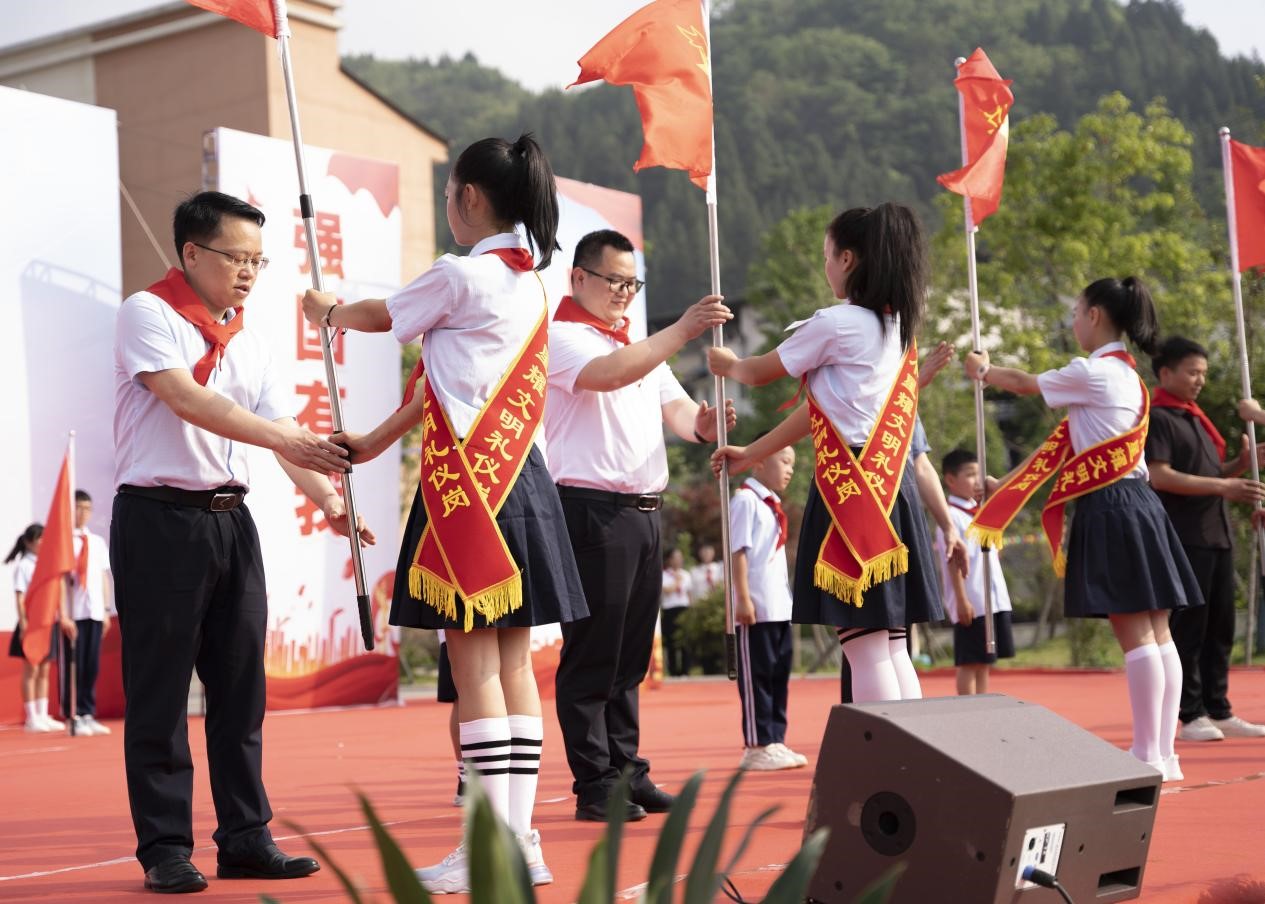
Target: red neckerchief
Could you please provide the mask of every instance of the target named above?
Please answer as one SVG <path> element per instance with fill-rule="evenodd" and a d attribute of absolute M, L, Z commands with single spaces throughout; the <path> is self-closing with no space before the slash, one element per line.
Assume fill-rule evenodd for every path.
<path fill-rule="evenodd" d="M 529 250 L 519 247 L 513 248 L 494 248 L 482 253 L 495 255 L 511 269 L 518 272 L 531 272 L 534 268 L 534 262 Z M 411 401 L 415 393 L 415 388 L 423 373 L 424 363 L 420 354 L 413 370 L 408 377 L 403 398 L 399 408 L 402 408 Z"/>
<path fill-rule="evenodd" d="M 1171 408 L 1187 412 L 1196 418 L 1206 433 L 1216 449 L 1218 462 L 1224 461 L 1226 452 L 1226 441 L 1211 420 L 1195 401 L 1183 401 L 1162 387 L 1156 387 L 1152 394 L 1152 403 L 1153 407 Z"/>
<path fill-rule="evenodd" d="M 585 324 L 614 339 L 624 345 L 629 345 L 631 341 L 628 330 L 630 322 L 625 317 L 623 321 L 623 325 L 619 327 L 613 326 L 601 320 L 587 311 L 570 296 L 564 296 L 561 301 L 553 318 L 554 322 L 575 322 Z"/>
<path fill-rule="evenodd" d="M 76 560 L 76 566 L 75 570 L 76 582 L 80 588 L 86 588 L 88 575 L 88 558 L 89 554 L 88 550 L 89 540 L 87 532 L 85 531 L 80 535 L 81 543 L 81 547 Z"/>
<path fill-rule="evenodd" d="M 945 500 L 949 502 L 949 505 L 969 515 L 973 516 L 979 506 L 974 506 L 969 508 L 952 501 Z"/>
<path fill-rule="evenodd" d="M 785 546 L 788 536 L 788 518 L 779 501 L 771 494 L 762 498 L 764 502 L 773 510 L 778 526 L 779 534 L 775 549 L 780 549 Z M 759 496 L 758 492 L 752 487 L 745 483 L 741 487 Z"/>
<path fill-rule="evenodd" d="M 244 315 L 242 306 L 234 306 L 235 316 L 226 323 L 215 320 L 205 304 L 189 285 L 182 269 L 172 267 L 163 279 L 148 287 L 147 291 L 162 299 L 178 314 L 198 330 L 211 347 L 192 369 L 194 380 L 205 387 L 211 372 L 220 362 L 226 353 L 228 344 L 244 327 Z"/>

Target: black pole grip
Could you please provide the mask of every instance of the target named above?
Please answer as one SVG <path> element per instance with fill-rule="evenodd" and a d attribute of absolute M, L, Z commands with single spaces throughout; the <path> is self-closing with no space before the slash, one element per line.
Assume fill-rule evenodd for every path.
<path fill-rule="evenodd" d="M 362 637 L 366 651 L 373 651 L 375 644 L 372 618 L 369 595 L 357 595 L 357 606 Z"/>
<path fill-rule="evenodd" d="M 737 681 L 737 660 L 736 635 L 731 633 L 725 633 L 726 664 L 728 679 L 733 681 Z"/>

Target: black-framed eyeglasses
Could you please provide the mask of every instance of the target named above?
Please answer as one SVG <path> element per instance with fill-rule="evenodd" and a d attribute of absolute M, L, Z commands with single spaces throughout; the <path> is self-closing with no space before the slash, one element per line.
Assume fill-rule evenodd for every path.
<path fill-rule="evenodd" d="M 230 253 L 195 242 L 192 242 L 195 246 L 221 255 L 227 258 L 234 266 L 240 270 L 248 267 L 256 272 L 260 272 L 267 268 L 270 259 L 264 257 L 254 258 L 244 255 Z"/>
<path fill-rule="evenodd" d="M 591 270 L 585 267 L 581 267 L 586 273 L 607 281 L 611 293 L 628 292 L 635 294 L 645 287 L 646 283 L 638 278 L 627 279 L 619 277 L 614 277 Z"/>

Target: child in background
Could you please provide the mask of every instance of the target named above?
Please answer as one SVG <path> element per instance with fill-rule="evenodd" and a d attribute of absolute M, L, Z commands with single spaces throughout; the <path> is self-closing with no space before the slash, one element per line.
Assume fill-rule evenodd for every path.
<path fill-rule="evenodd" d="M 22 640 L 26 625 L 25 596 L 34 572 L 38 550 L 42 541 L 43 525 L 36 523 L 28 526 L 18 538 L 5 560 L 6 564 L 14 562 L 14 587 L 17 612 L 17 621 L 9 649 L 9 656 L 23 659 L 22 693 L 26 718 L 25 731 L 34 733 L 59 731 L 65 728 L 65 724 L 48 716 L 48 690 L 50 665 L 55 648 L 57 632 L 52 633 L 49 655 L 37 665 L 32 665 L 23 653 Z"/>

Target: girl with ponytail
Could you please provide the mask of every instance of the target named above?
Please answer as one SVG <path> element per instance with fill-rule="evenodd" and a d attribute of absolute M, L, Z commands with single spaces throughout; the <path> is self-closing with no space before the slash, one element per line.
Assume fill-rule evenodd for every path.
<path fill-rule="evenodd" d="M 413 628 L 444 629 L 458 699 L 459 739 L 468 767 L 477 771 L 494 809 L 518 839 L 535 885 L 553 881 L 531 823 L 544 730 L 529 646 L 531 626 L 572 621 L 588 615 L 556 488 L 545 466 L 537 429 L 544 413 L 548 301 L 536 270 L 547 266 L 556 247 L 558 209 L 554 177 L 546 156 L 529 134 L 513 142 L 491 137 L 472 144 L 458 157 L 445 188 L 447 218 L 457 245 L 472 246 L 469 256 L 442 255 L 430 269 L 388 298 L 339 305 L 332 294 L 309 291 L 303 302 L 307 319 L 333 328 L 393 333 L 402 344 L 421 340 L 423 349 L 400 408 L 369 433 L 334 436 L 351 450 L 353 463 L 373 459 L 419 422 L 423 425 L 421 475 L 400 555 L 389 623 Z M 437 865 L 417 871 L 431 894 L 469 892 L 468 853 L 463 842 Z"/>
<path fill-rule="evenodd" d="M 1149 396 L 1124 341 L 1126 337 L 1147 354 L 1155 354 L 1159 332 L 1155 303 L 1140 279 L 1099 279 L 1085 288 L 1075 303 L 1072 322 L 1074 337 L 1089 357 L 1075 358 L 1067 365 L 1035 376 L 1013 368 L 990 367 L 987 352 L 975 351 L 965 357 L 966 376 L 1019 395 L 1041 395 L 1051 408 L 1068 408 L 1068 416 L 1047 442 L 999 486 L 977 515 L 972 528 L 998 541 L 1002 529 L 1048 476 L 1055 481 L 1042 518 L 1058 571 L 1065 571 L 1065 614 L 1069 617 L 1107 617 L 1124 654 L 1133 723 L 1132 753 L 1173 781 L 1183 778 L 1174 748 L 1182 683 L 1182 666 L 1169 629 L 1169 611 L 1204 604 L 1200 590 L 1179 539 L 1158 498 L 1148 485 L 1148 470 L 1142 454 L 1149 420 Z M 1075 499 L 1075 511 L 1065 551 L 1062 544 L 1063 506 Z"/>
<path fill-rule="evenodd" d="M 774 351 L 742 360 L 726 349 L 709 349 L 709 365 L 715 374 L 758 386 L 786 376 L 801 378 L 809 399 L 780 425 L 747 447 L 725 446 L 713 455 L 714 470 L 727 458 L 731 473 L 741 472 L 773 452 L 813 434 L 816 474 L 807 500 L 796 562 L 792 619 L 795 623 L 832 625 L 837 629 L 852 676 L 852 699 L 859 702 L 920 698 L 921 688 L 906 647 L 908 625 L 943 618 L 928 532 L 919 504 L 914 469 L 907 466 L 917 412 L 917 366 L 914 339 L 924 318 L 927 270 L 924 232 L 913 210 L 888 202 L 877 207 L 845 210 L 829 224 L 824 237 L 824 269 L 827 282 L 840 303 L 818 311 Z M 951 526 L 946 548 L 956 567 L 963 568 L 966 551 Z"/>
<path fill-rule="evenodd" d="M 4 560 L 5 564 L 14 563 L 14 585 L 17 619 L 9 649 L 9 656 L 23 660 L 23 671 L 21 687 L 25 713 L 25 731 L 30 732 L 49 732 L 63 729 L 65 724 L 50 717 L 48 713 L 48 693 L 50 665 L 56 650 L 57 631 L 52 632 L 49 656 L 37 665 L 32 665 L 23 652 L 23 637 L 26 627 L 26 595 L 34 572 L 36 559 L 44 530 L 43 525 L 33 522 L 18 536 L 12 548 Z"/>

